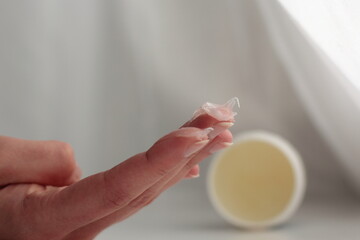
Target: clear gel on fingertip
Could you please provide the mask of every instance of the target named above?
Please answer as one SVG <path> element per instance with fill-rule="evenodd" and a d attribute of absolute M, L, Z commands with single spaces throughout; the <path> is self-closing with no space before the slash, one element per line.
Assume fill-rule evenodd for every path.
<path fill-rule="evenodd" d="M 220 121 L 231 121 L 237 114 L 237 112 L 234 112 L 233 109 L 235 105 L 239 107 L 240 109 L 240 105 L 239 100 L 236 96 L 228 101 L 224 104 L 216 104 L 207 102 L 200 107 L 199 109 L 194 112 L 192 120 L 203 114 L 207 114 L 211 116 Z"/>

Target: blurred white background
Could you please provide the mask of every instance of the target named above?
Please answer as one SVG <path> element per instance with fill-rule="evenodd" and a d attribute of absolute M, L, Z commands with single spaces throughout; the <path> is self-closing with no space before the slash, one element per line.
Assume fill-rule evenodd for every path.
<path fill-rule="evenodd" d="M 280 6 L 275 0 L 268 5 L 263 1 L 242 0 L 148 1 L 144 0 L 104 1 L 0 1 L 0 134 L 31 139 L 56 139 L 69 142 L 75 150 L 76 158 L 86 176 L 110 168 L 134 154 L 146 150 L 155 140 L 188 120 L 196 108 L 206 101 L 222 103 L 234 96 L 239 96 L 241 106 L 236 125 L 231 129 L 235 135 L 246 130 L 263 129 L 277 133 L 289 140 L 299 151 L 303 158 L 308 176 L 308 187 L 304 205 L 289 226 L 270 232 L 252 234 L 239 232 L 229 227 L 214 212 L 206 195 L 205 180 L 209 159 L 202 163 L 201 177 L 197 180 L 185 181 L 164 194 L 154 203 L 126 222 L 116 225 L 102 234 L 98 239 L 115 239 L 126 236 L 126 239 L 138 239 L 143 236 L 158 238 L 172 235 L 171 239 L 260 239 L 293 239 L 318 236 L 330 226 L 322 219 L 342 218 L 347 227 L 331 231 L 345 232 L 360 220 L 359 208 L 352 201 L 354 195 L 346 176 L 339 151 L 335 150 L 321 128 L 298 90 L 293 71 L 278 52 L 268 20 L 271 3 Z M 322 204 L 328 202 L 332 204 L 327 207 Z M 136 230 L 142 228 L 143 235 Z M 360 130 L 354 129 L 354 135 Z"/>

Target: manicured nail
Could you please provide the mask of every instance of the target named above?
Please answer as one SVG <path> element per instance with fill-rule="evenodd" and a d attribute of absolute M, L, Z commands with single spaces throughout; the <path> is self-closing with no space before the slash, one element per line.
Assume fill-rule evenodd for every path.
<path fill-rule="evenodd" d="M 221 122 L 215 125 L 218 126 L 226 128 L 229 128 L 233 126 L 235 124 L 232 122 Z"/>
<path fill-rule="evenodd" d="M 185 137 L 196 137 L 200 139 L 208 139 L 208 137 L 209 133 L 213 131 L 215 129 L 211 127 L 208 128 L 202 129 L 200 129 L 196 131 L 183 131 L 176 134 L 176 136 Z"/>
<path fill-rule="evenodd" d="M 202 137 L 208 137 L 211 132 L 214 131 L 214 128 L 210 127 L 208 128 L 203 129 L 201 133 L 202 135 Z"/>
<path fill-rule="evenodd" d="M 199 178 L 200 176 L 200 174 L 199 173 L 195 175 L 191 175 L 191 178 Z"/>
<path fill-rule="evenodd" d="M 204 140 L 193 143 L 195 144 L 190 145 L 186 152 L 184 154 L 185 158 L 186 158 L 198 152 L 209 143 L 210 140 L 206 139 L 208 140 Z"/>
<path fill-rule="evenodd" d="M 211 148 L 209 151 L 211 154 L 223 149 L 228 147 L 234 144 L 231 142 L 220 142 L 218 143 L 217 143 L 212 147 Z"/>
<path fill-rule="evenodd" d="M 215 124 L 213 129 L 214 129 L 213 131 L 209 133 L 209 139 L 213 139 L 217 136 L 222 132 L 227 129 L 233 126 L 235 124 L 231 122 L 221 122 L 216 124 Z"/>

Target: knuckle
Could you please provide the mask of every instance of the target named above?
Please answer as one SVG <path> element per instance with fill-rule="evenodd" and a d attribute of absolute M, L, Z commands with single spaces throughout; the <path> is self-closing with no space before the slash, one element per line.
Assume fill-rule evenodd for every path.
<path fill-rule="evenodd" d="M 107 187 L 107 191 L 106 189 L 103 199 L 104 197 L 104 204 L 106 207 L 113 208 L 119 208 L 125 205 L 126 203 L 130 201 L 128 195 L 125 193 L 120 191 L 116 191 Z"/>
<path fill-rule="evenodd" d="M 114 208 L 119 208 L 125 205 L 129 202 L 131 201 L 131 199 L 129 193 L 125 192 L 120 189 L 118 189 L 114 188 L 109 179 L 112 176 L 109 176 L 109 172 L 105 172 L 103 175 L 104 180 L 105 192 L 103 196 L 103 200 L 104 204 L 105 207 Z"/>
<path fill-rule="evenodd" d="M 49 199 L 47 194 L 43 194 L 44 186 L 36 184 L 22 184 L 20 185 L 10 185 L 2 189 L 2 197 L 0 200 L 0 239 L 17 240 L 26 240 L 24 239 L 38 240 L 60 239 L 59 237 L 63 234 L 62 229 L 58 228 L 51 217 L 52 215 L 49 211 Z"/>
<path fill-rule="evenodd" d="M 165 176 L 168 172 L 169 167 L 165 164 L 163 163 L 159 163 L 153 159 L 154 158 L 150 156 L 149 152 L 147 152 L 145 153 L 147 162 L 149 166 L 157 176 L 161 177 Z"/>
<path fill-rule="evenodd" d="M 153 191 L 149 189 L 146 191 L 138 197 L 136 198 L 128 204 L 129 207 L 138 209 L 141 208 L 142 208 L 150 204 L 155 199 L 156 193 Z"/>
<path fill-rule="evenodd" d="M 186 163 L 184 167 L 184 171 L 188 172 L 191 171 L 191 170 L 194 166 L 193 162 L 192 164 L 191 161 L 187 163 Z"/>
<path fill-rule="evenodd" d="M 155 171 L 157 176 L 161 177 L 165 176 L 168 172 L 167 170 L 161 167 L 157 166 L 155 168 L 154 166 L 154 171 Z"/>
<path fill-rule="evenodd" d="M 29 234 L 31 237 L 31 239 L 37 240 L 54 239 L 58 239 L 62 232 L 57 231 L 50 231 L 45 227 L 44 229 L 44 222 L 48 221 L 47 217 L 41 209 L 45 209 L 44 206 L 44 199 L 38 196 L 31 194 L 27 194 L 22 201 L 22 206 L 21 217 L 16 224 L 24 226 L 17 232 L 18 235 L 16 239 L 29 239 Z"/>

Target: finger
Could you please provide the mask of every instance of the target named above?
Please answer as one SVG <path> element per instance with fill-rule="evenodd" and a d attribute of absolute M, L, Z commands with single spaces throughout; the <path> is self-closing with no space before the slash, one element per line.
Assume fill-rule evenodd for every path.
<path fill-rule="evenodd" d="M 227 121 L 220 121 L 217 119 L 207 114 L 203 114 L 196 117 L 185 123 L 182 127 L 189 127 L 206 128 L 211 127 L 214 129 L 209 135 L 209 139 L 212 140 L 222 132 L 231 127 L 234 125 L 234 120 L 233 118 Z"/>
<path fill-rule="evenodd" d="M 199 173 L 200 175 L 200 169 L 199 165 L 195 165 L 195 166 L 191 168 L 191 169 L 185 176 L 185 178 L 190 178 L 188 179 L 196 178 L 200 176 Z"/>
<path fill-rule="evenodd" d="M 187 163 L 175 176 L 171 178 L 167 181 L 165 181 L 157 186 L 159 189 L 157 190 L 158 194 L 153 196 L 153 198 L 149 200 L 149 203 L 153 201 L 156 198 L 163 192 L 180 181 L 188 174 L 189 170 L 198 165 L 199 163 L 210 155 L 216 152 L 228 147 L 232 145 L 232 135 L 230 131 L 226 130 L 218 136 L 210 143 L 205 147 L 189 161 Z"/>
<path fill-rule="evenodd" d="M 99 232 L 103 229 L 117 221 L 119 221 L 131 215 L 139 210 L 144 204 L 144 203 L 149 202 L 148 198 L 152 199 L 159 194 L 158 190 L 164 187 L 164 185 L 172 179 L 175 174 L 179 174 L 179 170 L 175 173 L 168 173 L 167 176 L 158 181 L 156 184 L 145 191 L 136 199 L 128 206 L 123 208 L 103 218 L 72 233 L 71 236 L 75 236 L 75 239 L 80 238 L 85 239 L 86 235 L 91 239 Z M 224 116 L 219 119 L 213 116 L 219 116 L 222 114 L 199 114 L 195 116 L 181 127 L 190 127 L 205 128 L 209 127 L 214 126 L 214 131 L 209 137 L 212 139 L 214 139 L 222 132 L 233 125 L 233 118 L 234 114 L 230 113 L 229 111 L 225 111 L 225 115 L 231 116 L 223 118 Z M 194 171 L 198 172 L 195 166 Z"/>
<path fill-rule="evenodd" d="M 88 240 L 93 239 L 103 230 L 117 222 L 121 221 L 136 213 L 146 205 L 148 205 L 156 196 L 160 194 L 159 192 L 151 193 L 149 191 L 145 191 L 141 195 L 125 207 L 118 210 L 100 219 L 82 227 L 72 232 L 66 236 L 63 240 L 72 240 L 77 239 Z M 161 186 L 165 185 L 168 180 L 172 177 L 170 176 L 175 176 L 179 173 L 181 169 L 172 169 L 167 175 L 170 177 L 164 177 L 155 184 L 153 186 L 156 188 L 157 185 Z M 197 165 L 190 170 L 189 174 L 198 175 L 199 171 L 199 166 Z M 190 177 L 193 175 L 189 175 L 189 179 Z"/>
<path fill-rule="evenodd" d="M 217 137 L 215 139 L 196 154 L 188 161 L 183 162 L 181 167 L 174 169 L 164 177 L 153 185 L 132 201 L 126 206 L 107 216 L 81 228 L 71 233 L 65 240 L 76 239 L 92 239 L 104 229 L 115 223 L 123 220 L 139 211 L 143 207 L 149 204 L 164 191 L 178 182 L 185 177 L 188 173 L 194 169 L 198 170 L 198 164 L 204 159 L 212 153 L 228 146 L 232 141 L 232 136 L 230 131 L 226 130 Z"/>
<path fill-rule="evenodd" d="M 155 184 L 144 192 L 129 205 L 96 221 L 77 230 L 71 233 L 66 239 L 92 239 L 102 230 L 115 223 L 123 220 L 135 213 L 145 206 L 152 202 L 159 194 L 185 177 L 195 177 L 199 176 L 199 167 L 196 163 L 189 171 L 189 166 L 193 164 L 194 160 L 189 163 L 183 162 L 179 168 L 170 172 Z M 213 145 L 219 149 L 228 145 L 223 146 L 216 143 L 223 141 L 232 142 L 232 136 L 230 132 L 226 130 L 228 128 L 232 126 L 232 122 L 220 122 L 216 119 L 206 114 L 203 114 L 185 123 L 182 127 L 195 127 L 202 128 L 213 127 L 214 129 L 210 134 L 213 139 Z M 201 157 L 197 157 L 195 160 L 199 162 L 210 154 L 206 149 L 205 154 L 200 151 Z M 216 137 L 224 131 L 226 132 L 219 137 Z M 187 167 L 183 169 L 186 165 Z"/>
<path fill-rule="evenodd" d="M 159 192 L 162 192 L 169 188 L 182 179 L 188 174 L 189 170 L 190 168 L 190 170 L 195 166 L 199 164 L 202 160 L 206 158 L 210 155 L 214 153 L 232 145 L 232 140 L 233 140 L 231 132 L 228 130 L 226 130 L 220 134 L 210 143 L 206 146 L 200 151 L 189 161 L 186 164 L 177 174 L 177 175 L 173 177 L 170 181 L 166 182 Z"/>
<path fill-rule="evenodd" d="M 80 178 L 81 172 L 75 162 L 72 149 L 70 145 L 66 143 L 57 141 L 33 141 L 1 136 L 0 139 L 0 186 L 15 183 L 26 183 L 28 182 L 46 185 L 63 186 L 68 185 L 76 181 Z"/>
<path fill-rule="evenodd" d="M 189 161 L 180 169 L 175 176 L 169 179 L 169 181 L 165 181 L 164 180 L 163 185 L 158 185 L 159 189 L 158 192 L 160 193 L 164 191 L 178 182 L 184 178 L 188 173 L 190 171 L 202 161 L 210 155 L 214 153 L 232 145 L 232 136 L 231 131 L 227 130 L 217 136 L 211 143 L 210 143 L 206 146 L 200 151 Z M 154 196 L 154 198 L 156 197 L 158 196 Z"/>
<path fill-rule="evenodd" d="M 68 230 L 74 229 L 105 216 L 127 205 L 147 189 L 153 185 L 169 172 L 176 168 L 182 161 L 187 161 L 187 156 L 199 150 L 206 145 L 207 135 L 209 131 L 196 128 L 184 128 L 175 131 L 162 138 L 153 145 L 147 152 L 141 153 L 123 162 L 110 170 L 86 178 L 64 189 L 46 200 L 47 204 L 43 208 L 42 212 L 46 212 L 46 216 L 41 216 L 46 219 L 53 218 L 49 220 L 59 221 L 58 225 L 61 225 L 64 233 Z"/>

